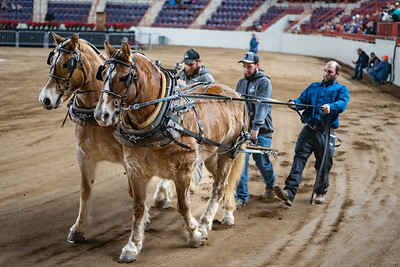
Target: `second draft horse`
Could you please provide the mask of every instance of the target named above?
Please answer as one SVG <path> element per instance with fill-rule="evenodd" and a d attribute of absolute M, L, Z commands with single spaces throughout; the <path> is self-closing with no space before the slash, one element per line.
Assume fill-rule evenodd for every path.
<path fill-rule="evenodd" d="M 123 145 L 124 158 L 129 182 L 134 192 L 133 205 L 133 223 L 130 237 L 120 256 L 120 262 L 130 262 L 135 260 L 143 245 L 144 231 L 143 225 L 148 215 L 148 210 L 145 204 L 147 185 L 153 176 L 161 176 L 174 181 L 178 199 L 178 209 L 185 222 L 187 233 L 187 246 L 196 248 L 208 237 L 220 200 L 224 199 L 222 224 L 230 225 L 234 224 L 234 193 L 242 171 L 244 154 L 240 152 L 236 158 L 232 152 L 211 144 L 235 144 L 247 127 L 246 113 L 244 103 L 237 101 L 228 101 L 213 99 L 197 99 L 175 98 L 165 84 L 170 80 L 166 71 L 156 66 L 141 53 L 132 53 L 128 44 L 124 42 L 119 50 L 104 42 L 109 58 L 104 67 L 98 70 L 104 83 L 101 95 L 95 111 L 95 117 L 99 124 L 106 127 L 119 124 L 115 135 Z M 198 221 L 191 215 L 189 196 L 190 175 L 196 162 L 204 161 L 214 180 L 211 196 L 205 211 Z M 183 89 L 183 93 L 199 94 L 203 93 L 214 94 L 235 98 L 240 97 L 234 90 L 224 85 L 214 84 Z"/>

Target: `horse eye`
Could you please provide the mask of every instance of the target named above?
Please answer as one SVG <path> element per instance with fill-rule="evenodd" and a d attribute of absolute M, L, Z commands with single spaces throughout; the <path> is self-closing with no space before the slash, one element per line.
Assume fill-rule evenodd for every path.
<path fill-rule="evenodd" d="M 126 82 L 128 78 L 128 75 L 122 77 L 118 80 L 121 82 Z"/>
<path fill-rule="evenodd" d="M 63 68 L 67 68 L 68 64 L 69 63 L 65 63 L 63 66 Z"/>

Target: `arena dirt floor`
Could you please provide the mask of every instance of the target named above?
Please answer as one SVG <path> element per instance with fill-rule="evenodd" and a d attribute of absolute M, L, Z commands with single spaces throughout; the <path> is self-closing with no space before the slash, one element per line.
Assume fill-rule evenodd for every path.
<path fill-rule="evenodd" d="M 313 156 L 308 162 L 300 189 L 292 207 L 288 208 L 277 198 L 270 200 L 263 199 L 264 186 L 259 173 L 252 162 L 249 189 L 251 196 L 247 206 L 235 212 L 236 224 L 229 229 L 216 222 L 207 242 L 197 249 L 187 248 L 182 218 L 176 208 L 176 198 L 168 210 L 150 208 L 151 228 L 145 235 L 144 247 L 133 265 L 140 266 L 400 266 L 400 169 L 400 100 L 398 87 L 385 85 L 377 89 L 369 80 L 357 81 L 351 80 L 351 67 L 345 67 L 339 81 L 349 87 L 351 99 L 347 109 L 340 117 L 341 127 L 336 131 L 343 144 L 336 150 L 331 177 L 331 184 L 325 205 L 308 204 L 315 175 Z M 68 244 L 66 238 L 70 227 L 74 224 L 78 211 L 79 202 L 80 174 L 75 156 L 74 124 L 68 120 L 64 128 L 59 128 L 67 111 L 66 107 L 50 111 L 44 110 L 38 101 L 38 96 L 48 78 L 49 66 L 45 64 L 50 49 L 0 47 L 0 80 L 1 84 L 0 115 L 0 266 L 116 266 L 121 249 L 127 242 L 131 229 L 132 203 L 128 193 L 128 184 L 121 165 L 106 162 L 99 164 L 95 183 L 91 225 L 86 232 L 86 241 L 81 244 Z M 260 52 L 261 66 L 271 78 L 274 98 L 285 101 L 296 97 L 312 82 L 321 80 L 326 59 L 276 53 Z M 278 186 L 282 185 L 290 170 L 296 139 L 302 127 L 298 114 L 283 106 L 273 106 L 274 132 L 272 147 L 279 150 L 279 161 L 274 163 Z M 246 51 L 240 50 L 198 47 L 203 62 L 212 72 L 217 81 L 235 88 L 237 82 L 242 76 L 242 67 L 237 62 Z M 143 52 L 153 61 L 159 58 L 165 67 L 173 67 L 176 62 L 181 61 L 188 47 L 170 46 L 154 46 L 152 50 Z M 198 219 L 204 209 L 211 189 L 211 179 L 207 175 L 192 197 L 192 212 Z M 146 203 L 151 206 L 153 193 L 159 178 L 153 178 Z M 223 213 L 219 210 L 215 219 L 220 220 Z"/>

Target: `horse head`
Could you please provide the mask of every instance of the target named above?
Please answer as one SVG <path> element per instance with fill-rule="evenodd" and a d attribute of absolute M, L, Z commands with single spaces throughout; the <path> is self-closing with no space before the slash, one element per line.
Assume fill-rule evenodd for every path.
<path fill-rule="evenodd" d="M 83 90 L 87 88 L 95 89 L 97 87 L 99 92 L 102 84 L 96 80 L 95 76 L 98 66 L 102 64 L 100 57 L 98 57 L 92 48 L 88 46 L 85 42 L 81 41 L 77 35 L 73 34 L 71 38 L 64 38 L 52 32 L 56 47 L 49 54 L 47 62 L 50 66 L 49 77 L 39 96 L 39 100 L 45 109 L 52 110 L 50 109 L 61 107 L 64 101 L 67 101 L 78 89 Z M 97 100 L 99 93 L 95 96 L 92 96 L 92 102 Z"/>
<path fill-rule="evenodd" d="M 105 65 L 99 67 L 97 78 L 104 80 L 104 82 L 101 96 L 95 110 L 95 118 L 101 126 L 115 125 L 119 122 L 120 116 L 125 121 L 129 121 L 130 126 L 134 128 L 154 110 L 154 105 L 149 106 L 142 109 L 138 112 L 133 112 L 129 107 L 131 104 L 143 102 L 153 98 L 157 98 L 159 93 L 157 93 L 161 86 L 161 73 L 157 67 L 143 55 L 139 53 L 132 53 L 128 43 L 123 42 L 120 49 L 114 48 L 105 41 L 105 47 L 109 58 L 107 60 Z"/>

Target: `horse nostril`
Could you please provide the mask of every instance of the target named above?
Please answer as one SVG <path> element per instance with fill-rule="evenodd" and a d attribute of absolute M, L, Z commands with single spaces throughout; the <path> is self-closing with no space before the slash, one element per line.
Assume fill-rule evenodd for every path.
<path fill-rule="evenodd" d="M 45 98 L 43 101 L 43 103 L 45 106 L 49 106 L 51 103 L 50 99 L 49 98 Z"/>
<path fill-rule="evenodd" d="M 103 120 L 106 121 L 110 116 L 108 112 L 107 112 L 103 114 Z"/>

